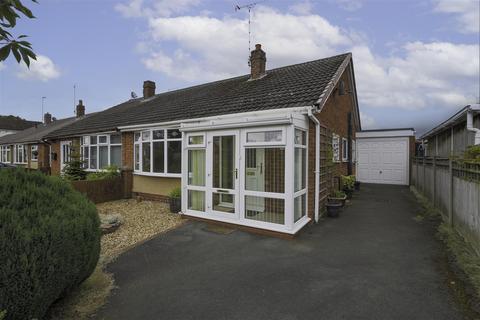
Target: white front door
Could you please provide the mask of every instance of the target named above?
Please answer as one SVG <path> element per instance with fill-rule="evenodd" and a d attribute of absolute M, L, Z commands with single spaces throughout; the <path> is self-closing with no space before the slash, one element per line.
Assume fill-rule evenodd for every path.
<path fill-rule="evenodd" d="M 206 195 L 207 199 L 207 213 L 238 218 L 239 216 L 239 181 L 240 177 L 239 166 L 239 134 L 237 130 L 231 131 L 216 131 L 207 133 L 207 191 Z"/>
<path fill-rule="evenodd" d="M 369 183 L 395 184 L 408 185 L 409 165 L 409 143 L 408 138 L 363 138 L 357 140 L 357 179 L 362 182 Z"/>

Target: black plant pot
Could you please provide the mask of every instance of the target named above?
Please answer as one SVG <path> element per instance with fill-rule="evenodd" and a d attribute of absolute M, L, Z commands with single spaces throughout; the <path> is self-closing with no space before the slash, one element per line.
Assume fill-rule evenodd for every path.
<path fill-rule="evenodd" d="M 170 211 L 173 213 L 179 213 L 181 210 L 181 198 L 170 198 Z"/>
<path fill-rule="evenodd" d="M 355 185 L 353 186 L 355 186 L 355 190 L 358 191 L 360 190 L 360 184 L 362 184 L 358 181 L 355 181 Z"/>
<path fill-rule="evenodd" d="M 344 191 L 347 197 L 347 199 L 351 199 L 353 195 L 354 190 L 352 189 L 344 189 Z"/>
<path fill-rule="evenodd" d="M 342 204 L 337 202 L 331 202 L 333 203 L 328 203 L 326 204 L 327 212 L 327 216 L 330 217 L 334 218 L 338 217 L 340 212 L 342 208 Z"/>

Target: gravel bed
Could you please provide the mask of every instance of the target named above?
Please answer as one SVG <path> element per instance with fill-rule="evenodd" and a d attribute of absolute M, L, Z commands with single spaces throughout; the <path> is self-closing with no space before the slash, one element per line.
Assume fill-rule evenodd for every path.
<path fill-rule="evenodd" d="M 179 226 L 183 222 L 180 215 L 171 213 L 167 204 L 159 202 L 147 201 L 139 201 L 132 199 L 107 202 L 97 205 L 99 215 L 112 214 L 120 214 L 122 223 L 118 230 L 112 233 L 103 235 L 101 241 L 101 251 L 100 258 L 102 263 L 108 263 L 124 251 L 138 243 L 148 239 L 155 235 Z"/>

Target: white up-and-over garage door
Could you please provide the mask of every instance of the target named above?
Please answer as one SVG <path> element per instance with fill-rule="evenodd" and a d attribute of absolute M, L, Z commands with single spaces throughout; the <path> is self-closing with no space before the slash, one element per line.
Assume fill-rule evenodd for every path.
<path fill-rule="evenodd" d="M 356 138 L 357 163 L 357 179 L 362 182 L 367 183 L 396 184 L 401 185 L 409 185 L 409 149 L 409 137 L 414 135 L 413 129 L 402 129 L 400 130 L 393 130 L 365 131 L 357 132 Z"/>

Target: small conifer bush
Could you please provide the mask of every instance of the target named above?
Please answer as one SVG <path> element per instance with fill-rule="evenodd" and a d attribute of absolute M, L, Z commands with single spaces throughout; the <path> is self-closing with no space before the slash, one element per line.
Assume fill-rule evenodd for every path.
<path fill-rule="evenodd" d="M 57 177 L 49 177 L 39 173 L 16 169 L 12 170 L 0 170 L 0 309 L 6 312 L 5 319 L 42 319 L 50 305 L 65 293 L 79 284 L 91 274 L 95 267 L 99 258 L 100 244 L 99 218 L 94 205 L 71 187 L 69 183 Z"/>

